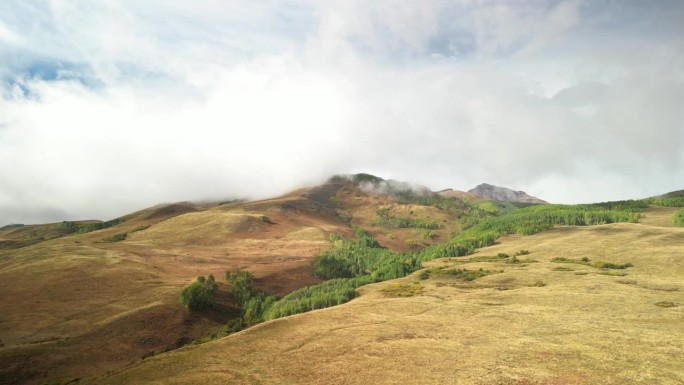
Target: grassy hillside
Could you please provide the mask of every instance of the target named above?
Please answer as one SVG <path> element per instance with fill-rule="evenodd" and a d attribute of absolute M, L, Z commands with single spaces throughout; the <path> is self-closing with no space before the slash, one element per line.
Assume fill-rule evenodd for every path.
<path fill-rule="evenodd" d="M 364 286 L 359 297 L 344 305 L 271 321 L 222 339 L 150 358 L 118 373 L 89 380 L 84 383 L 135 384 L 258 383 L 262 384 L 385 383 L 444 384 L 681 384 L 684 380 L 684 370 L 678 358 L 684 356 L 684 289 L 681 279 L 684 273 L 684 229 L 644 224 L 619 223 L 588 227 L 562 227 L 531 236 L 512 235 L 467 257 L 440 259 L 426 264 L 426 269 L 405 278 Z M 672 213 L 647 213 L 648 221 L 659 222 Z M 606 263 L 633 265 L 623 269 L 599 268 Z M 530 254 L 520 255 L 513 261 L 513 254 L 526 249 Z M 463 271 L 483 273 L 465 275 Z"/>
<path fill-rule="evenodd" d="M 371 289 L 362 285 L 410 275 L 435 258 L 463 256 L 512 234 L 532 234 L 566 225 L 590 225 L 639 220 L 648 227 L 678 231 L 673 220 L 676 209 L 665 206 L 682 198 L 675 197 L 579 206 L 546 205 L 530 206 L 483 201 L 472 203 L 431 193 L 423 188 L 362 174 L 348 178 L 336 178 L 321 186 L 297 190 L 282 197 L 254 202 L 232 201 L 216 205 L 172 204 L 156 206 L 109 221 L 82 221 L 33 226 L 11 226 L 0 230 L 0 279 L 7 288 L 0 298 L 0 308 L 13 310 L 0 315 L 0 383 L 42 384 L 47 381 L 95 376 L 130 365 L 148 357 L 186 345 L 193 340 L 205 341 L 262 321 L 343 303 Z M 475 271 L 454 259 L 444 271 L 423 272 L 417 283 L 385 283 L 384 298 L 426 297 L 435 275 L 478 282 L 507 273 L 497 266 Z M 218 279 L 218 302 L 213 309 L 190 312 L 179 303 L 179 292 L 198 277 L 211 275 Z M 224 280 L 225 272 L 249 271 L 248 297 Z M 535 265 L 511 250 L 511 259 L 491 258 L 486 263 L 497 263 L 522 271 Z M 618 266 L 631 261 L 591 258 L 591 262 L 574 261 L 577 266 Z"/>
<path fill-rule="evenodd" d="M 335 218 L 296 206 L 307 199 L 296 196 L 252 204 L 223 205 L 211 208 L 189 208 L 185 205 L 160 206 L 132 214 L 116 225 L 84 233 L 73 232 L 25 246 L 0 251 L 0 279 L 3 283 L 3 294 L 0 298 L 0 308 L 5 309 L 0 316 L 0 383 L 41 383 L 51 379 L 92 375 L 133 363 L 150 354 L 176 348 L 194 340 L 222 332 L 227 322 L 240 314 L 232 300 L 225 282 L 220 282 L 219 291 L 223 295 L 218 308 L 210 312 L 191 314 L 178 301 L 180 290 L 199 275 L 213 274 L 221 277 L 226 270 L 248 269 L 255 274 L 259 288 L 274 293 L 286 294 L 300 287 L 320 282 L 312 273 L 313 259 L 328 246 L 327 232 L 347 227 Z M 1 237 L 15 236 L 19 228 Z M 268 223 L 261 220 L 262 215 L 270 218 Z"/>
<path fill-rule="evenodd" d="M 382 237 L 385 245 L 398 251 L 418 249 L 445 239 L 459 226 L 456 218 L 435 207 L 400 203 L 395 197 L 369 194 L 344 181 L 296 191 L 279 198 L 253 202 L 230 202 L 226 204 L 201 206 L 185 203 L 155 206 L 111 221 L 68 222 L 46 225 L 7 227 L 0 232 L 0 241 L 9 246 L 0 252 L 0 278 L 6 288 L 0 299 L 0 308 L 13 310 L 0 314 L 0 383 L 20 383 L 39 384 L 52 379 L 90 376 L 137 362 L 143 357 L 223 333 L 227 323 L 239 316 L 240 312 L 223 277 L 226 271 L 247 270 L 255 276 L 254 283 L 261 292 L 283 296 L 299 288 L 321 282 L 313 273 L 313 264 L 317 256 L 332 246 L 327 235 L 332 232 L 355 237 L 350 225 L 364 225 Z M 219 277 L 219 307 L 210 311 L 190 313 L 178 302 L 179 293 L 198 276 L 209 274 Z M 379 207 L 390 207 L 393 214 L 409 216 L 418 220 L 440 220 L 440 227 L 430 239 L 423 239 L 416 228 L 387 229 L 370 225 Z"/>

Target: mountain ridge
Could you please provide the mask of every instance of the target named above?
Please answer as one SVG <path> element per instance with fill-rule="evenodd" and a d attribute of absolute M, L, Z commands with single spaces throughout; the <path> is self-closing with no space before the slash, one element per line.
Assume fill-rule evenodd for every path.
<path fill-rule="evenodd" d="M 548 202 L 528 194 L 523 191 L 516 191 L 506 187 L 497 186 L 486 183 L 483 183 L 468 191 L 468 193 L 475 194 L 487 199 L 499 201 L 524 203 L 537 204 L 547 204 Z"/>

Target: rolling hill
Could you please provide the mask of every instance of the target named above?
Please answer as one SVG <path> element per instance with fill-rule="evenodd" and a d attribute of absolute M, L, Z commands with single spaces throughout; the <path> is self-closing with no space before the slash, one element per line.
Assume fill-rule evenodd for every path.
<path fill-rule="evenodd" d="M 13 310 L 0 315 L 0 382 L 11 384 L 67 383 L 78 378 L 84 383 L 195 383 L 203 378 L 232 383 L 340 383 L 356 383 L 384 378 L 383 384 L 397 382 L 430 383 L 457 378 L 466 384 L 484 373 L 476 365 L 500 365 L 485 353 L 502 344 L 505 329 L 495 333 L 496 339 L 451 324 L 489 325 L 487 319 L 506 319 L 509 309 L 519 309 L 528 316 L 506 321 L 515 339 L 514 348 L 536 340 L 540 349 L 533 358 L 511 348 L 510 357 L 525 358 L 523 367 L 535 370 L 489 372 L 489 378 L 504 383 L 587 383 L 570 365 L 559 371 L 539 360 L 548 351 L 551 342 L 562 345 L 568 341 L 552 333 L 560 319 L 542 317 L 534 324 L 535 311 L 563 314 L 568 308 L 551 306 L 573 291 L 592 294 L 591 287 L 603 287 L 585 308 L 576 309 L 577 323 L 594 322 L 602 302 L 628 295 L 637 302 L 647 326 L 659 325 L 646 341 L 662 341 L 664 333 L 681 326 L 674 319 L 681 314 L 681 291 L 674 277 L 681 272 L 681 228 L 674 227 L 672 202 L 659 199 L 577 206 L 507 204 L 491 201 L 468 201 L 405 182 L 389 181 L 367 174 L 336 176 L 320 186 L 299 189 L 281 197 L 259 201 L 209 204 L 176 203 L 156 206 L 108 221 L 86 221 L 0 228 L 0 277 L 6 288 L 0 299 L 0 308 Z M 269 321 L 225 337 L 228 325 L 245 317 L 223 274 L 240 270 L 251 272 L 255 292 L 277 296 L 279 309 L 286 309 L 296 296 L 298 306 L 308 309 L 321 307 L 315 297 L 325 279 L 352 286 L 340 303 L 361 294 L 345 305 Z M 211 274 L 218 278 L 218 302 L 213 309 L 191 313 L 178 302 L 179 292 L 197 277 Z M 443 362 L 434 354 L 468 346 L 472 363 L 447 370 L 440 365 L 428 374 L 430 360 Z M 618 305 L 611 307 L 617 323 L 603 325 L 610 330 L 624 327 L 631 339 L 643 330 Z M 497 272 L 465 282 L 447 271 L 463 269 Z M 501 252 L 509 253 L 528 248 L 532 255 L 485 260 L 476 258 Z M 579 258 L 589 255 L 591 263 L 552 263 L 553 257 Z M 406 375 L 390 374 L 392 352 L 401 367 L 410 368 Z M 635 265 L 616 272 L 594 262 Z M 663 350 L 663 355 L 682 354 L 675 346 L 682 336 L 674 332 L 674 348 Z M 549 335 L 525 334 L 532 326 L 547 328 Z M 305 370 L 306 362 L 318 362 L 326 372 Z M 664 364 L 670 377 L 680 379 L 682 372 Z M 269 320 L 275 313 L 264 308 L 257 318 Z M 375 372 L 361 371 L 363 362 L 374 362 Z M 610 357 L 607 350 L 594 347 L 597 357 Z M 624 291 L 642 284 L 652 291 Z M 431 355 L 424 351 L 430 343 L 439 348 Z M 657 293 L 660 301 L 672 307 L 651 304 Z M 340 337 L 339 346 L 324 341 Z M 604 224 L 596 227 L 577 227 L 568 225 Z M 478 300 L 496 304 L 478 307 Z M 352 335 L 361 330 L 357 346 Z M 627 369 L 620 363 L 611 373 Z M 653 373 L 645 379 L 664 379 Z M 472 358 L 480 347 L 482 358 Z M 578 350 L 570 356 L 585 358 Z M 276 366 L 261 366 L 270 359 Z"/>
<path fill-rule="evenodd" d="M 684 370 L 678 357 L 684 356 L 684 298 L 681 278 L 684 273 L 684 229 L 641 224 L 610 224 L 593 227 L 565 227 L 530 236 L 510 235 L 499 243 L 462 259 L 442 259 L 426 264 L 427 279 L 417 273 L 402 279 L 364 286 L 360 297 L 344 305 L 267 322 L 228 337 L 147 359 L 116 373 L 84 382 L 96 384 L 192 384 L 209 382 L 250 384 L 397 383 L 428 384 L 678 384 L 684 382 Z M 470 281 L 452 272 L 462 269 L 492 273 Z M 591 261 L 630 263 L 634 266 L 617 270 L 597 267 Z M 649 221 L 658 222 L 672 213 L 672 209 L 646 214 Z M 513 264 L 511 255 L 522 249 L 530 251 Z M 587 256 L 589 264 L 576 263 Z M 554 262 L 561 256 L 567 262 Z"/>
<path fill-rule="evenodd" d="M 313 261 L 322 251 L 331 247 L 327 234 L 334 232 L 353 236 L 352 225 L 366 227 L 387 246 L 398 251 L 407 251 L 444 240 L 461 227 L 456 220 L 439 208 L 400 202 L 392 195 L 370 193 L 358 183 L 343 179 L 310 188 L 304 188 L 274 199 L 214 205 L 180 203 L 156 206 L 109 221 L 66 222 L 43 225 L 11 226 L 0 232 L 0 277 L 6 288 L 0 299 L 0 308 L 13 310 L 0 316 L 0 378 L 6 383 L 41 383 L 50 379 L 89 376 L 128 365 L 157 352 L 175 349 L 194 340 L 223 333 L 226 322 L 239 316 L 239 309 L 227 291 L 227 284 L 220 279 L 219 290 L 223 298 L 215 311 L 197 314 L 189 312 L 178 303 L 179 291 L 198 276 L 211 274 L 221 278 L 226 271 L 247 270 L 254 274 L 257 288 L 281 296 L 305 286 L 321 282 L 313 273 Z M 394 215 L 431 218 L 441 223 L 428 240 L 413 228 L 374 227 L 369 224 L 381 207 Z M 391 184 L 398 193 L 404 186 Z"/>

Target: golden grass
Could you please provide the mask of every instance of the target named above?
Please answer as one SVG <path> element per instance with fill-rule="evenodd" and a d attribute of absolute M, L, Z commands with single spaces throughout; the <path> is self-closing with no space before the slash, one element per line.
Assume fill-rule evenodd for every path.
<path fill-rule="evenodd" d="M 683 229 L 636 224 L 617 224 L 584 228 L 560 228 L 530 237 L 509 236 L 498 245 L 479 251 L 469 263 L 467 259 L 435 260 L 427 267 L 505 270 L 465 283 L 447 274 L 435 274 L 420 282 L 420 294 L 388 298 L 387 293 L 415 285 L 419 272 L 403 279 L 362 287 L 360 297 L 344 305 L 271 321 L 215 341 L 155 356 L 110 376 L 84 381 L 95 384 L 186 384 L 209 383 L 253 384 L 550 384 L 680 384 L 684 382 L 684 307 L 676 304 L 684 303 L 684 264 Z M 555 257 L 578 259 L 586 256 L 593 260 L 633 264 L 625 277 L 598 274 L 607 271 L 573 263 L 574 273 L 553 270 L 559 265 L 549 261 Z M 511 254 L 519 249 L 530 249 L 530 257 L 539 262 L 516 267 L 497 260 L 476 260 L 479 255 Z"/>
<path fill-rule="evenodd" d="M 676 227 L 673 220 L 673 214 L 680 208 L 670 207 L 650 206 L 642 211 L 642 218 L 640 218 L 640 223 L 648 225 L 663 227 Z"/>
<path fill-rule="evenodd" d="M 505 271 L 466 282 L 449 275 L 432 276 L 416 285 L 418 276 L 363 288 L 361 298 L 343 306 L 268 323 L 223 340 L 207 343 L 205 349 L 227 349 L 206 355 L 164 354 L 147 360 L 173 366 L 168 369 L 143 365 L 110 379 L 114 382 L 192 383 L 204 377 L 239 383 L 363 383 L 367 382 L 450 383 L 456 377 L 460 383 L 475 383 L 482 370 L 496 364 L 484 357 L 507 343 L 508 329 L 517 330 L 520 323 L 547 328 L 552 334 L 551 315 L 532 320 L 503 310 L 482 314 L 483 308 L 520 309 L 529 318 L 538 311 L 561 314 L 566 310 L 556 303 L 585 290 L 594 302 L 606 298 L 603 291 L 621 287 L 610 300 L 620 301 L 624 295 L 641 299 L 637 304 L 627 302 L 637 313 L 605 313 L 622 321 L 605 325 L 611 334 L 621 326 L 635 342 L 641 329 L 657 324 L 650 333 L 661 337 L 665 327 L 681 326 L 662 314 L 682 316 L 681 245 L 684 240 L 683 229 L 664 229 L 653 226 L 670 226 L 672 209 L 652 208 L 643 220 L 652 226 L 620 225 L 583 229 L 562 229 L 533 237 L 510 237 L 501 244 L 470 257 L 436 263 L 432 266 Z M 226 270 L 247 269 L 255 274 L 261 290 L 282 294 L 319 281 L 310 272 L 314 257 L 330 245 L 326 234 L 332 230 L 354 236 L 346 225 L 327 214 L 302 208 L 300 192 L 283 198 L 211 208 L 176 205 L 155 207 L 129 215 L 129 221 L 109 229 L 51 240 L 18 249 L 0 250 L 0 280 L 4 287 L 0 302 L 0 355 L 0 383 L 6 380 L 39 384 L 54 378 L 87 377 L 131 364 L 144 355 L 215 333 L 226 322 L 220 316 L 190 315 L 178 305 L 179 290 L 200 275 L 214 274 L 220 280 L 223 296 L 227 288 L 220 278 Z M 387 198 L 353 193 L 339 194 L 341 209 L 353 214 L 353 223 L 366 228 L 379 206 L 392 205 L 395 215 L 429 218 L 445 223 L 435 242 L 442 242 L 459 226 L 437 208 L 394 204 Z M 555 272 L 549 259 L 560 256 L 636 265 L 619 273 L 573 264 L 574 272 Z M 549 381 L 507 370 L 501 373 L 519 376 L 515 383 L 575 383 L 576 371 L 523 363 L 521 367 L 552 374 Z M 397 250 L 408 250 L 407 239 L 423 242 L 414 229 L 371 229 L 384 245 Z M 535 264 L 512 264 L 480 257 L 524 248 L 531 250 Z M 538 341 L 540 352 L 555 346 L 541 337 L 512 333 L 513 347 L 529 338 Z M 681 334 L 672 333 L 663 354 L 682 354 L 670 346 L 681 340 Z M 487 372 L 480 383 L 506 383 L 506 378 Z M 103 238 L 128 231 L 128 239 L 114 243 L 102 243 Z M 634 314 L 639 314 L 645 326 L 638 330 L 621 318 L 634 322 Z M 187 371 L 172 357 L 180 357 L 198 368 Z M 592 301 L 582 311 L 598 313 L 603 310 Z M 527 302 L 541 293 L 550 296 L 547 302 Z M 29 228 L 3 237 L 24 237 Z M 661 368 L 658 350 L 651 371 Z M 308 360 L 322 369 L 317 371 L 302 363 Z M 594 323 L 593 318 L 582 316 L 577 322 Z M 474 325 L 490 328 L 493 338 Z M 429 352 L 433 346 L 446 357 Z M 650 373 L 645 379 L 663 379 Z M 265 214 L 273 223 L 259 220 Z M 378 367 L 373 372 L 366 370 L 371 364 Z M 499 326 L 496 318 L 509 319 Z M 622 277 L 603 274 L 627 273 Z M 233 357 L 233 351 L 246 359 Z M 523 354 L 514 349 L 509 354 Z"/>
<path fill-rule="evenodd" d="M 327 240 L 325 236 L 325 232 L 320 229 L 316 228 L 303 228 L 303 229 L 289 233 L 283 238 L 289 241 L 303 241 L 318 242 L 322 245 L 326 244 Z"/>
<path fill-rule="evenodd" d="M 132 363 L 155 351 L 174 348 L 183 343 L 221 331 L 228 317 L 235 317 L 222 277 L 227 270 L 247 269 L 255 275 L 262 290 L 282 294 L 321 281 L 312 275 L 313 260 L 323 250 L 330 247 L 326 232 L 342 225 L 331 218 L 312 216 L 305 212 L 280 214 L 279 205 L 288 199 L 259 202 L 257 211 L 255 205 L 222 206 L 199 212 L 187 212 L 167 219 L 171 212 L 159 214 L 159 209 L 151 209 L 132 214 L 127 222 L 104 230 L 64 237 L 17 249 L 0 250 L 0 281 L 4 285 L 0 301 L 0 382 L 41 383 L 54 378 L 90 376 Z M 226 309 L 218 314 L 192 316 L 178 302 L 179 291 L 198 276 L 214 274 L 220 282 Z M 128 231 L 127 240 L 105 244 L 101 239 Z M 259 218 L 267 215 L 274 223 L 266 223 Z"/>
<path fill-rule="evenodd" d="M 417 295 L 422 294 L 423 290 L 423 286 L 419 284 L 415 283 L 405 284 L 407 283 L 394 283 L 380 290 L 385 294 L 390 297 L 411 297 Z"/>

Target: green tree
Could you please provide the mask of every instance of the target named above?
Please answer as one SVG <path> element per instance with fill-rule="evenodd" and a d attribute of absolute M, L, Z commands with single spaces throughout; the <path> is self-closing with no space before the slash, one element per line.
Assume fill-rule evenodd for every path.
<path fill-rule="evenodd" d="M 253 286 L 252 282 L 254 278 L 254 275 L 247 271 L 243 270 L 239 270 L 233 273 L 226 271 L 226 278 L 231 284 L 230 291 L 238 304 L 244 308 L 248 301 L 258 293 L 257 289 Z"/>
<path fill-rule="evenodd" d="M 215 307 L 216 301 L 216 294 L 218 290 L 218 286 L 213 275 L 209 275 L 207 279 L 203 276 L 198 277 L 195 282 L 186 287 L 181 291 L 180 302 L 187 308 L 192 311 L 197 311 Z"/>
<path fill-rule="evenodd" d="M 254 277 L 250 272 L 243 270 L 239 270 L 235 272 L 226 272 L 226 278 L 231 284 L 230 291 L 233 296 L 242 309 L 240 327 L 249 326 L 265 321 L 265 315 L 269 309 L 278 299 L 278 297 L 266 294 L 258 290 L 253 283 Z M 236 326 L 232 325 L 229 329 L 235 331 Z"/>

